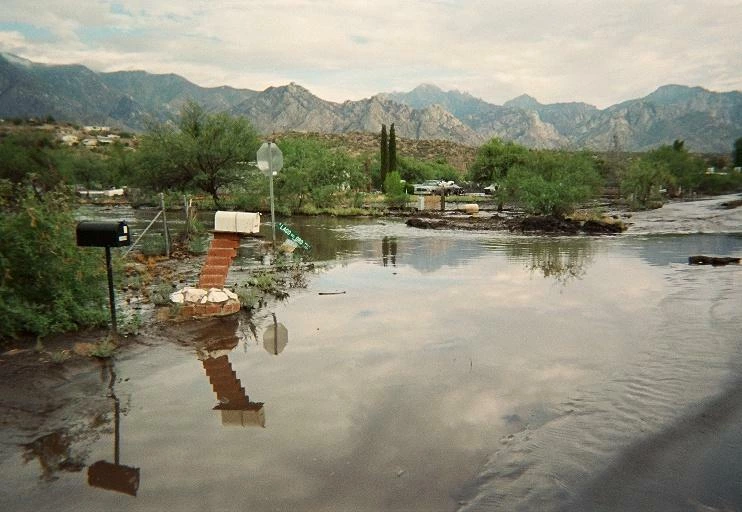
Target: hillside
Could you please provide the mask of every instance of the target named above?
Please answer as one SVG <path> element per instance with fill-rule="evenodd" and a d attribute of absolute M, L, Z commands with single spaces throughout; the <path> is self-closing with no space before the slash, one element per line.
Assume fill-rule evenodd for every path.
<path fill-rule="evenodd" d="M 164 122 L 175 118 L 184 102 L 192 99 L 211 111 L 226 111 L 233 115 L 246 117 L 262 133 L 294 131 L 331 134 L 361 132 L 378 133 L 382 124 L 394 124 L 398 137 L 416 141 L 445 140 L 474 147 L 496 136 L 533 148 L 549 148 L 642 151 L 681 139 L 694 152 L 728 154 L 742 133 L 742 91 L 714 92 L 698 87 L 667 85 L 646 96 L 601 109 L 581 102 L 543 104 L 525 94 L 500 105 L 491 104 L 464 92 L 445 91 L 427 83 L 405 93 L 381 93 L 367 99 L 338 103 L 325 101 L 297 83 L 258 91 L 226 87 L 203 88 L 175 74 L 157 75 L 141 71 L 96 72 L 80 65 L 42 65 L 8 54 L 0 54 L 0 118 L 52 117 L 73 123 L 111 125 L 127 131 L 142 131 L 152 122 Z"/>

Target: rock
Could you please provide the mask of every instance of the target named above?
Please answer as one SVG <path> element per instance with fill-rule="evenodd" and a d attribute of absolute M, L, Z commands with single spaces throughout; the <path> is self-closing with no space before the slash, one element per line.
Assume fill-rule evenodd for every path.
<path fill-rule="evenodd" d="M 200 301 L 207 295 L 207 291 L 199 288 L 187 287 L 182 290 L 186 302 L 195 303 Z"/>
<path fill-rule="evenodd" d="M 220 303 L 227 302 L 230 298 L 224 290 L 212 288 L 208 293 L 207 300 L 212 303 Z"/>
<path fill-rule="evenodd" d="M 740 264 L 740 258 L 730 257 L 719 257 L 699 255 L 697 256 L 689 256 L 689 264 L 694 265 L 703 265 L 722 266 L 732 264 Z"/>
<path fill-rule="evenodd" d="M 185 301 L 185 297 L 183 292 L 181 291 L 176 291 L 178 292 L 174 292 L 169 296 L 171 301 L 172 302 L 176 304 L 183 304 Z"/>

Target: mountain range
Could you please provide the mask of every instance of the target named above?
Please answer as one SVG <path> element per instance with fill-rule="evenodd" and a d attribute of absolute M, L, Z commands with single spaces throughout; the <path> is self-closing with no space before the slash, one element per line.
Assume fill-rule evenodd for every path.
<path fill-rule="evenodd" d="M 176 74 L 153 74 L 143 71 L 97 72 L 81 65 L 56 65 L 40 64 L 6 53 L 0 53 L 0 118 L 53 116 L 56 120 L 85 124 L 108 125 L 124 130 L 143 131 L 153 122 L 174 120 L 185 100 L 194 100 L 210 111 L 246 117 L 262 133 L 294 131 L 328 133 L 366 132 L 378 133 L 382 124 L 394 125 L 398 137 L 416 140 L 445 140 L 476 147 L 494 136 L 534 148 L 551 148 L 642 151 L 681 139 L 691 151 L 709 153 L 730 153 L 736 139 L 742 136 L 742 91 L 715 92 L 699 87 L 666 84 L 645 97 L 627 101 L 602 109 L 582 102 L 542 104 L 532 97 L 523 95 L 497 106 L 464 92 L 442 90 L 434 85 L 424 84 L 408 92 L 380 93 L 370 98 L 340 103 L 325 101 L 296 83 L 258 91 L 228 87 L 201 87 Z"/>

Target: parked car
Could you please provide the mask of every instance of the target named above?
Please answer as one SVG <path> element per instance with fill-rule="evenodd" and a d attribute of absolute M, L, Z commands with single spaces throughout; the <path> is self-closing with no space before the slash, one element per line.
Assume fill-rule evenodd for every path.
<path fill-rule="evenodd" d="M 413 185 L 413 194 L 420 195 L 441 194 L 442 191 L 447 195 L 459 195 L 463 193 L 463 188 L 451 181 L 431 180 L 427 180 L 420 184 Z"/>
<path fill-rule="evenodd" d="M 494 195 L 499 189 L 499 184 L 494 183 L 486 187 L 484 187 L 484 193 L 488 195 Z"/>
<path fill-rule="evenodd" d="M 413 193 L 417 195 L 423 195 L 440 194 L 442 188 L 440 180 L 427 180 L 420 184 L 415 184 L 413 187 Z"/>

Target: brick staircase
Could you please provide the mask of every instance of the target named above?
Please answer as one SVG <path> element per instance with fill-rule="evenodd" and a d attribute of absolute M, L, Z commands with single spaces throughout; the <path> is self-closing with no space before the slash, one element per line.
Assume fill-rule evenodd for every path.
<path fill-rule="evenodd" d="M 206 358 L 202 363 L 210 382 L 219 402 L 215 409 L 226 410 L 257 410 L 263 407 L 264 403 L 254 403 L 250 402 L 248 397 L 229 361 L 227 355 L 223 355 L 216 358 Z"/>
<path fill-rule="evenodd" d="M 224 288 L 230 265 L 236 254 L 239 247 L 241 234 L 237 233 L 215 232 L 208 251 L 205 264 L 202 269 L 199 279 L 198 287 L 203 289 L 216 288 Z"/>

